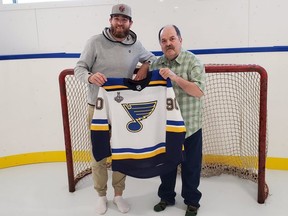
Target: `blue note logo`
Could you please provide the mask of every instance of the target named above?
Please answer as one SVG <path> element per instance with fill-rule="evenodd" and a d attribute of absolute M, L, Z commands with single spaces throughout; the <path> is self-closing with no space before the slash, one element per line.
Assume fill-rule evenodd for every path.
<path fill-rule="evenodd" d="M 142 125 L 141 121 L 149 117 L 154 111 L 156 107 L 157 103 L 157 101 L 149 101 L 151 102 L 133 103 L 128 103 L 122 104 L 123 107 L 128 114 L 132 120 L 128 122 L 126 126 L 127 130 L 133 133 L 135 133 L 141 131 L 143 127 L 143 123 Z"/>

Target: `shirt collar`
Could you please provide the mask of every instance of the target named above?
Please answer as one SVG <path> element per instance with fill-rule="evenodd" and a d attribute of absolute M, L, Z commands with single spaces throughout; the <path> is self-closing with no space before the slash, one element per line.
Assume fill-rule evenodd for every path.
<path fill-rule="evenodd" d="M 179 54 L 174 60 L 170 61 L 164 56 L 166 55 L 163 55 L 163 58 L 161 60 L 161 64 L 163 64 L 167 66 L 169 66 L 175 64 L 181 65 L 183 62 L 184 57 L 183 59 L 182 57 L 184 52 L 183 51 L 182 49 Z"/>

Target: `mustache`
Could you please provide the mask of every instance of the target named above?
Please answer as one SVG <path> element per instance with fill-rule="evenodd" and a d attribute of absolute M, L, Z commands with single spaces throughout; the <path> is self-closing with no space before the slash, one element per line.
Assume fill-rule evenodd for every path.
<path fill-rule="evenodd" d="M 166 46 L 166 50 L 170 49 L 174 49 L 175 47 L 172 45 L 168 45 L 170 46 Z"/>

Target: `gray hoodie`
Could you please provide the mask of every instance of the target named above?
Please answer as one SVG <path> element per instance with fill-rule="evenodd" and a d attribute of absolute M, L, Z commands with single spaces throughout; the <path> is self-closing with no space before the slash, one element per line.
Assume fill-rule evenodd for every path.
<path fill-rule="evenodd" d="M 94 84 L 90 84 L 88 81 L 88 77 L 93 73 L 99 72 L 104 74 L 106 77 L 127 78 L 132 78 L 135 69 L 138 62 L 142 63 L 148 61 L 152 61 L 156 59 L 156 58 L 152 53 L 148 51 L 142 46 L 141 42 L 137 40 L 137 36 L 134 32 L 130 30 L 129 34 L 125 40 L 121 42 L 117 41 L 111 36 L 110 32 L 110 28 L 105 28 L 101 34 L 93 36 L 88 40 L 74 69 L 74 71 L 76 78 L 83 82 L 88 84 L 88 103 L 94 106 L 98 93 L 99 87 Z"/>

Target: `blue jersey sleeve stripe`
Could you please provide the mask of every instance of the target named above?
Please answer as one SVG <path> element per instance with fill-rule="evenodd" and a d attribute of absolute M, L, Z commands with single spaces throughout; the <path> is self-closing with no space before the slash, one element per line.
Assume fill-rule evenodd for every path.
<path fill-rule="evenodd" d="M 167 120 L 166 124 L 168 125 L 175 126 L 181 126 L 185 125 L 184 122 L 185 121 L 179 121 Z"/>
<path fill-rule="evenodd" d="M 106 119 L 92 119 L 92 124 L 108 124 L 108 120 Z"/>

